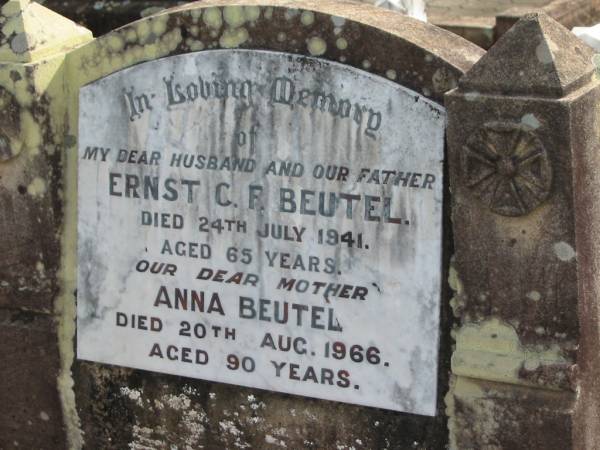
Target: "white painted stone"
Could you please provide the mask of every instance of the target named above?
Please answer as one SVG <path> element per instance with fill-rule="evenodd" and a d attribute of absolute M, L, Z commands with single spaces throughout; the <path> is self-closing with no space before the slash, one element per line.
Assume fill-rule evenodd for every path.
<path fill-rule="evenodd" d="M 401 12 L 409 16 L 423 21 L 427 21 L 426 8 L 425 0 L 363 0 L 374 4 L 375 5 L 383 8 Z"/>
<path fill-rule="evenodd" d="M 79 195 L 78 358 L 87 360 L 314 397 L 433 416 L 436 405 L 441 259 L 442 170 L 445 110 L 433 102 L 386 79 L 336 63 L 274 52 L 223 50 L 170 57 L 132 67 L 84 87 L 80 93 Z M 177 155 L 214 157 L 220 166 L 227 158 L 241 157 L 249 172 L 172 166 L 172 159 Z M 277 289 L 282 277 L 319 283 L 349 285 L 348 292 L 355 299 L 314 293 L 314 284 L 305 292 Z M 214 295 L 220 300 L 224 314 L 175 309 L 177 289 L 205 293 L 205 309 Z M 205 268 L 228 271 L 225 280 L 239 271 L 260 279 L 256 286 L 196 279 Z M 163 325 L 159 332 L 116 326 L 118 313 L 145 317 Z M 174 251 L 178 241 L 211 249 L 207 259 L 165 254 L 164 244 L 168 239 Z M 301 354 L 260 347 L 266 333 L 293 337 Z M 142 226 L 142 211 L 169 214 L 166 224 L 172 226 L 175 213 L 183 219 L 182 229 Z M 119 161 L 120 149 L 157 152 L 161 160 L 155 165 Z M 203 98 L 198 90 L 199 77 L 207 83 L 230 81 L 227 99 Z M 271 162 L 290 162 L 305 169 L 301 176 L 278 176 L 264 172 Z M 312 172 L 317 165 L 348 168 L 347 180 L 316 179 Z M 290 241 L 257 237 L 267 223 L 287 226 Z M 175 275 L 142 273 L 143 261 L 176 265 Z M 318 209 L 319 197 L 339 199 L 332 217 L 325 217 Z M 274 304 L 288 303 L 288 323 L 281 324 L 274 321 Z M 367 183 L 375 169 L 391 171 L 388 184 Z M 398 171 L 421 174 L 410 178 L 407 186 L 392 183 Z M 332 356 L 334 341 L 345 343 L 346 355 L 340 360 Z M 253 299 L 256 314 L 266 320 L 245 318 L 251 311 L 245 298 Z M 353 247 L 334 236 L 352 232 Z M 195 364 L 196 350 L 209 357 L 207 364 Z M 226 228 L 220 233 L 209 226 L 218 218 Z M 235 339 L 224 339 L 224 328 L 235 329 Z M 233 358 L 232 354 L 245 364 L 235 371 Z M 203 217 L 210 218 L 208 232 L 202 231 Z M 157 344 L 164 356 L 150 355 Z M 294 84 L 294 104 L 286 102 Z M 191 362 L 181 362 L 186 347 Z M 188 95 L 196 100 L 174 104 Z M 384 223 L 383 215 L 400 222 Z M 177 249 L 189 251 L 189 244 L 181 244 Z M 273 363 L 286 365 L 279 372 Z M 167 307 L 166 290 L 173 308 Z M 362 168 L 370 171 L 361 179 Z M 140 152 L 131 158 L 139 162 Z"/>
<path fill-rule="evenodd" d="M 575 35 L 598 52 L 600 52 L 600 24 L 597 24 L 591 27 L 575 27 L 571 30 Z"/>

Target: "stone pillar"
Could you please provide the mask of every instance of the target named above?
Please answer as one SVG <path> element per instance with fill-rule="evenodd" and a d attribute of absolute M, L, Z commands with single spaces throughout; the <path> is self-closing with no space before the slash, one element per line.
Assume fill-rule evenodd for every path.
<path fill-rule="evenodd" d="M 555 21 L 542 14 L 532 14 L 519 21 L 460 81 L 459 88 L 447 95 L 449 163 L 455 257 L 450 282 L 456 294 L 451 304 L 458 322 L 454 332 L 456 344 L 452 359 L 453 382 L 446 400 L 452 449 L 482 448 L 495 449 L 592 449 L 600 431 L 598 420 L 598 373 L 599 338 L 598 316 L 600 247 L 597 231 L 600 221 L 596 197 L 600 191 L 598 102 L 600 90 L 592 62 L 593 51 Z"/>
<path fill-rule="evenodd" d="M 12 0 L 4 4 L 0 11 L 0 103 L 3 114 L 0 123 L 0 251 L 0 340 L 2 344 L 0 370 L 0 448 L 77 448 L 75 441 L 68 442 L 64 426 L 77 417 L 70 406 L 72 393 L 69 383 L 72 345 L 70 340 L 61 346 L 60 334 L 71 325 L 60 323 L 58 311 L 65 306 L 59 300 L 62 288 L 59 277 L 61 271 L 62 173 L 65 114 L 63 64 L 65 52 L 92 37 L 90 32 L 37 4 L 24 0 Z M 71 291 L 64 297 L 72 302 L 74 298 Z"/>

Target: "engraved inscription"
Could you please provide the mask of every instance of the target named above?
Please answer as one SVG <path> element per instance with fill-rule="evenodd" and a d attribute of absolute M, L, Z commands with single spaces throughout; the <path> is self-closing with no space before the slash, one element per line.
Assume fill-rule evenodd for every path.
<path fill-rule="evenodd" d="M 313 397 L 427 415 L 436 414 L 441 266 L 442 161 L 445 111 L 431 101 L 388 80 L 343 65 L 281 53 L 241 50 L 219 50 L 175 56 L 135 66 L 86 86 L 80 91 L 77 356 L 81 359 Z"/>

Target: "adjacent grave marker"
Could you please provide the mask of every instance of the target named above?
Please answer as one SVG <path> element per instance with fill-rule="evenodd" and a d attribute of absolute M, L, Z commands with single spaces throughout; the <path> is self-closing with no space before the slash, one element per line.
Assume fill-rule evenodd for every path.
<path fill-rule="evenodd" d="M 79 192 L 78 358 L 320 398 L 428 415 L 435 415 L 437 375 L 441 257 L 442 170 L 445 111 L 441 106 L 388 80 L 342 64 L 278 52 L 250 50 L 220 50 L 167 57 L 118 72 L 80 89 Z"/>

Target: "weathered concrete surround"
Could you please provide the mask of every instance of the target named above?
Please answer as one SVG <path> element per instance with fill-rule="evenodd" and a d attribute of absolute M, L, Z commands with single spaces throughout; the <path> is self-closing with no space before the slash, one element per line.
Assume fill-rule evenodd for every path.
<path fill-rule="evenodd" d="M 599 432 L 598 383 L 597 267 L 596 210 L 593 200 L 597 187 L 597 87 L 589 50 L 546 16 L 527 17 L 482 59 L 482 50 L 443 30 L 395 14 L 350 2 L 210 1 L 182 6 L 125 26 L 93 41 L 86 31 L 25 0 L 8 2 L 2 9 L 2 49 L 10 51 L 0 69 L 3 105 L 9 119 L 0 126 L 0 199 L 3 215 L 0 221 L 1 247 L 9 260 L 0 266 L 0 332 L 4 364 L 0 368 L 0 448 L 322 448 L 454 448 L 593 449 Z M 449 274 L 454 300 L 447 289 L 442 298 L 438 409 L 432 418 L 309 399 L 74 360 L 76 282 L 77 150 L 78 93 L 81 86 L 141 62 L 196 51 L 227 48 L 256 49 L 310 56 L 338 62 L 384 77 L 449 108 L 448 157 L 451 193 L 447 189 L 445 208 L 452 207 L 452 226 L 447 218 L 444 233 L 446 270 L 454 246 L 457 254 Z M 38 27 L 40 23 L 64 30 L 55 46 Z M 493 179 L 503 195 L 490 194 L 478 182 Z M 455 351 L 449 334 L 455 322 Z"/>

